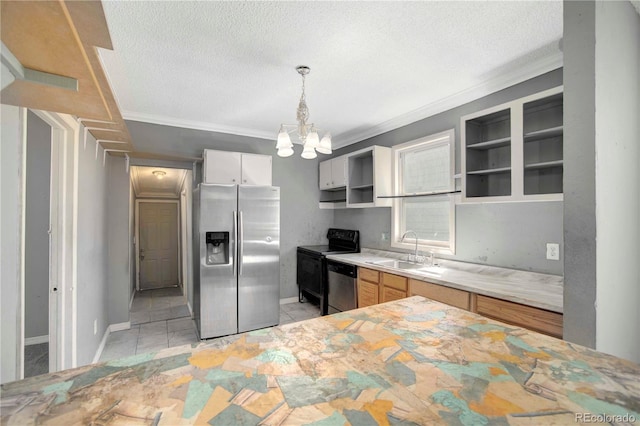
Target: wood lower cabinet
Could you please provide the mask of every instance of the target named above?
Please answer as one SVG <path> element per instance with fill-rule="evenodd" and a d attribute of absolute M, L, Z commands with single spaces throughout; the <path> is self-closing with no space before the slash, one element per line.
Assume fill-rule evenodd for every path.
<path fill-rule="evenodd" d="M 363 307 L 417 295 L 468 311 L 474 312 L 486 317 L 562 339 L 563 333 L 563 315 L 559 313 L 477 294 L 470 292 L 388 273 L 360 267 L 358 271 L 358 307 Z"/>
<path fill-rule="evenodd" d="M 477 303 L 476 312 L 481 315 L 501 321 L 506 323 L 515 325 L 555 337 L 562 338 L 563 334 L 563 315 L 559 313 L 502 300 L 480 295 L 477 295 Z"/>
<path fill-rule="evenodd" d="M 359 308 L 373 305 L 378 304 L 378 284 L 371 283 L 363 280 L 358 279 L 358 306 Z"/>
<path fill-rule="evenodd" d="M 407 297 L 408 278 L 396 275 L 360 267 L 358 270 L 357 289 L 358 293 L 358 308 L 405 298 Z"/>
<path fill-rule="evenodd" d="M 456 307 L 467 310 L 471 309 L 472 294 L 469 292 L 448 287 L 417 280 L 411 279 L 409 281 L 409 293 L 411 296 L 418 295 Z"/>
<path fill-rule="evenodd" d="M 408 278 L 400 276 L 384 272 L 381 273 L 380 294 L 380 303 L 401 299 L 407 297 L 407 284 Z"/>
<path fill-rule="evenodd" d="M 357 289 L 357 304 L 358 308 L 374 305 L 379 303 L 379 272 L 377 271 L 360 267 L 358 268 Z"/>

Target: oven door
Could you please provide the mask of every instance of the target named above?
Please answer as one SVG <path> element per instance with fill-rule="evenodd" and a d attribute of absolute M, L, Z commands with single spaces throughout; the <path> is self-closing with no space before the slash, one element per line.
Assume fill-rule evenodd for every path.
<path fill-rule="evenodd" d="M 297 285 L 298 283 L 300 293 L 305 292 L 309 293 L 314 296 L 322 299 L 324 295 L 324 256 L 317 254 L 312 254 L 298 249 L 297 254 Z"/>

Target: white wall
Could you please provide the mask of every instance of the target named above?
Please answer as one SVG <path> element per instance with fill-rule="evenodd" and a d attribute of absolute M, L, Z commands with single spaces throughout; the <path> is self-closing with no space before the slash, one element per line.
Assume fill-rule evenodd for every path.
<path fill-rule="evenodd" d="M 77 251 L 78 255 L 77 268 L 77 366 L 91 363 L 108 324 L 107 302 L 108 298 L 107 278 L 108 274 L 108 251 L 107 214 L 107 168 L 102 165 L 103 149 L 99 148 L 97 160 L 95 156 L 95 139 L 89 135 L 86 150 L 81 146 L 77 147 L 78 186 Z M 97 319 L 97 333 L 94 334 L 94 323 Z"/>
<path fill-rule="evenodd" d="M 26 338 L 45 336 L 49 334 L 49 250 L 50 202 L 51 164 L 51 127 L 34 113 L 28 110 L 27 115 L 27 148 L 25 176 L 26 180 L 25 205 L 25 325 L 24 334 Z"/>
<path fill-rule="evenodd" d="M 183 186 L 182 191 L 186 194 L 181 199 L 181 212 L 183 219 L 186 224 L 186 232 L 182 237 L 182 246 L 183 254 L 187 254 L 183 258 L 183 286 L 186 286 L 187 292 L 187 299 L 189 306 L 193 307 L 193 271 L 192 228 L 192 208 L 193 186 L 193 176 L 191 171 L 188 171 Z"/>
<path fill-rule="evenodd" d="M 20 311 L 17 303 L 19 299 L 20 247 L 20 186 L 22 134 L 19 108 L 6 105 L 0 105 L 0 242 L 0 383 L 4 383 L 18 379 L 17 365 L 19 345 L 19 331 Z M 5 67 L 1 66 L 4 74 Z"/>
<path fill-rule="evenodd" d="M 629 2 L 596 2 L 595 84 L 596 172 L 596 214 L 597 234 L 596 349 L 640 363 L 640 248 L 640 137 L 640 17 Z"/>

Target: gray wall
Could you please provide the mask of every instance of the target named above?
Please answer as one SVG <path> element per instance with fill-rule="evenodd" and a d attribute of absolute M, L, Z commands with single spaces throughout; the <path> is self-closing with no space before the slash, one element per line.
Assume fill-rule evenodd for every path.
<path fill-rule="evenodd" d="M 213 149 L 273 155 L 273 185 L 281 187 L 281 285 L 280 298 L 287 298 L 297 296 L 296 271 L 296 246 L 326 243 L 326 233 L 333 220 L 333 211 L 318 209 L 319 196 L 318 183 L 318 160 L 305 160 L 300 157 L 301 148 L 296 146 L 294 156 L 285 159 L 275 156 L 275 144 L 276 128 L 273 141 L 191 129 L 187 129 L 130 121 L 126 121 L 136 150 L 152 152 L 169 156 L 183 157 L 201 157 L 204 149 Z"/>
<path fill-rule="evenodd" d="M 1 134 L 0 149 L 0 260 L 0 332 L 0 383 L 4 383 L 18 379 L 18 370 L 17 366 L 18 354 L 22 349 L 19 344 L 20 307 L 18 302 L 20 293 L 20 216 L 21 212 L 20 199 L 20 185 L 22 136 L 19 113 L 19 108 L 6 105 L 0 105 Z M 3 77 L 6 68 L 2 65 Z"/>
<path fill-rule="evenodd" d="M 459 204 L 456 209 L 456 255 L 444 257 L 465 261 L 561 275 L 563 271 L 563 262 L 546 260 L 546 242 L 562 243 L 563 229 L 562 202 L 528 202 L 521 203 Z M 562 85 L 562 70 L 558 69 L 469 103 L 333 152 L 334 157 L 373 145 L 391 146 L 454 128 L 456 140 L 456 171 L 460 171 L 460 117 L 475 112 L 557 86 Z M 361 231 L 363 247 L 391 249 L 390 241 L 381 241 L 381 231 L 391 232 L 391 208 L 372 208 L 368 209 L 350 209 L 334 210 L 334 225 L 340 227 L 355 228 Z M 394 247 L 394 251 L 404 251 Z"/>
<path fill-rule="evenodd" d="M 597 246 L 596 289 L 597 312 L 596 319 L 596 349 L 605 352 L 640 363 L 640 265 L 638 261 L 640 252 L 640 157 L 640 17 L 629 2 L 596 2 L 595 7 L 596 42 L 595 47 L 595 101 L 596 203 Z"/>
<path fill-rule="evenodd" d="M 564 234 L 565 260 L 564 293 L 564 339 L 595 348 L 596 251 L 595 176 L 595 2 L 564 2 L 564 70 L 565 74 L 564 97 Z"/>
<path fill-rule="evenodd" d="M 50 221 L 51 136 L 51 127 L 31 111 L 27 111 L 27 118 L 26 192 L 25 227 L 25 338 L 48 335 L 49 291 L 49 237 L 48 232 Z"/>
<path fill-rule="evenodd" d="M 104 334 L 108 326 L 108 259 L 107 188 L 107 168 L 102 165 L 103 150 L 99 148 L 98 159 L 95 158 L 95 139 L 89 135 L 86 150 L 81 145 L 77 147 L 78 163 L 78 171 L 77 180 L 78 184 L 77 251 L 78 255 L 77 270 L 77 366 L 88 364 L 92 362 Z M 94 335 L 94 320 L 97 320 L 97 333 Z M 121 249 L 126 252 L 126 246 Z"/>
<path fill-rule="evenodd" d="M 129 172 L 125 169 L 125 158 L 107 155 L 106 165 L 108 174 L 107 181 L 108 188 L 107 197 L 108 243 L 108 324 L 117 324 L 129 321 L 130 279 L 131 275 L 130 266 L 129 238 L 130 186 Z"/>

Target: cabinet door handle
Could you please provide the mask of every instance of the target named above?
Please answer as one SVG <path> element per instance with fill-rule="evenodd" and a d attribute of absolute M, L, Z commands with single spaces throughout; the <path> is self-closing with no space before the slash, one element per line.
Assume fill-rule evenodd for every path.
<path fill-rule="evenodd" d="M 236 180 L 234 179 L 232 179 L 232 182 L 236 182 Z"/>

